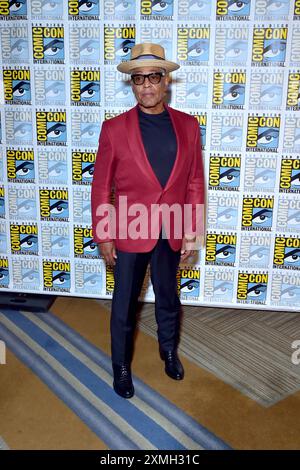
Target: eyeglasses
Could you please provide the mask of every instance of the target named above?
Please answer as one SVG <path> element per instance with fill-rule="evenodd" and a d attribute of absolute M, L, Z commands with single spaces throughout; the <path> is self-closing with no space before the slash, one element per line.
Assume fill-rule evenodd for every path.
<path fill-rule="evenodd" d="M 146 78 L 148 78 L 151 84 L 156 84 L 160 83 L 162 77 L 166 75 L 165 74 L 164 72 L 153 72 L 153 73 L 142 75 L 144 74 L 135 74 L 131 75 L 131 78 L 135 85 L 140 85 L 144 84 Z"/>

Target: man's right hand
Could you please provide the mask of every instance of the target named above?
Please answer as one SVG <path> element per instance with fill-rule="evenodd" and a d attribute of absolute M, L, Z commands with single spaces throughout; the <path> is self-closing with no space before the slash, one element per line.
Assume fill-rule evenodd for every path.
<path fill-rule="evenodd" d="M 115 260 L 117 257 L 116 252 L 115 245 L 113 241 L 108 241 L 110 242 L 103 242 L 99 244 L 100 251 L 105 260 L 106 264 L 114 266 L 115 264 Z"/>

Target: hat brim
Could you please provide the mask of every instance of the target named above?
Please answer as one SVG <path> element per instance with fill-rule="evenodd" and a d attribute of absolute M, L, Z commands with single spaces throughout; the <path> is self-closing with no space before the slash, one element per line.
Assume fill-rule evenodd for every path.
<path fill-rule="evenodd" d="M 166 72 L 171 72 L 178 69 L 180 65 L 174 62 L 169 61 L 165 60 L 153 59 L 146 59 L 144 60 L 133 60 L 125 61 L 121 63 L 117 66 L 117 70 L 124 73 L 130 74 L 132 70 L 141 67 L 149 66 L 162 68 L 166 70 Z"/>

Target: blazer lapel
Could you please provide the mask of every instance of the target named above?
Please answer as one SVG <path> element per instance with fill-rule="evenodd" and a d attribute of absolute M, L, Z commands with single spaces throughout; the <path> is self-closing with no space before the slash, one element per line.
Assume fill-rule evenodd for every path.
<path fill-rule="evenodd" d="M 184 159 L 182 157 L 184 134 L 182 130 L 182 124 L 178 118 L 177 113 L 164 102 L 164 106 L 169 112 L 176 136 L 177 142 L 177 153 L 175 162 L 165 188 L 162 187 L 153 170 L 146 154 L 142 139 L 141 131 L 139 126 L 137 105 L 128 112 L 126 121 L 128 142 L 131 153 L 140 169 L 144 173 L 146 177 L 151 179 L 153 183 L 161 190 L 165 190 L 170 187 L 176 176 L 176 173 L 179 171 Z"/>

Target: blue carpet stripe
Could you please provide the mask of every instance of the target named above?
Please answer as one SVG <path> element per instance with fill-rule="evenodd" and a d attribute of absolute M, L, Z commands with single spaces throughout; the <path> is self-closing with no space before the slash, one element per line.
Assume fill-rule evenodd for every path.
<path fill-rule="evenodd" d="M 72 354 L 63 347 L 49 335 L 22 314 L 6 309 L 2 311 L 6 317 L 20 328 L 58 361 L 92 392 L 110 406 L 114 411 L 118 413 L 134 428 L 159 449 L 184 449 L 183 445 L 135 406 L 127 400 L 122 399 L 115 395 L 110 386 L 100 378 Z M 134 377 L 136 395 L 149 406 L 176 426 L 187 436 L 199 443 L 199 448 L 210 449 L 229 449 L 229 446 L 178 408 L 138 379 Z M 108 373 L 111 374 L 111 362 L 108 356 L 92 345 L 76 332 L 51 313 L 25 313 L 26 317 L 36 318 L 53 329 L 58 334 L 62 336 L 75 348 Z M 73 403 L 69 403 L 70 391 L 63 397 L 51 387 L 82 420 L 112 449 L 132 449 L 138 447 L 121 433 L 113 433 L 113 438 L 108 440 L 101 426 L 95 427 L 95 423 L 90 423 L 86 417 L 82 417 L 83 413 L 75 407 Z M 79 394 L 47 364 L 42 360 L 45 365 L 60 378 L 60 381 L 73 391 L 71 401 L 77 396 L 81 401 L 86 401 L 85 405 L 89 408 L 92 416 L 101 413 Z M 108 419 L 102 417 L 103 428 L 107 426 Z M 43 378 L 39 370 L 38 374 L 48 384 L 49 377 Z M 111 427 L 116 431 L 115 426 L 110 422 Z M 127 441 L 124 447 L 124 437 Z M 32 364 L 28 365 L 33 369 Z M 15 337 L 15 341 L 20 341 Z M 8 343 L 9 348 L 13 349 Z"/>
<path fill-rule="evenodd" d="M 134 377 L 134 382 L 137 395 L 150 406 L 171 421 L 187 435 L 205 449 L 224 450 L 231 448 L 227 444 L 203 426 L 159 394 L 136 377 Z M 99 349 L 86 340 L 74 330 L 68 326 L 56 316 L 50 313 L 45 314 L 39 314 L 39 318 L 42 318 L 44 322 L 53 328 L 63 336 L 79 350 L 81 351 L 92 360 L 101 365 L 101 367 L 109 373 L 111 373 L 111 359 Z"/>
<path fill-rule="evenodd" d="M 136 450 L 139 448 L 123 434 L 115 426 L 93 407 L 64 380 L 43 360 L 23 343 L 0 322 L 0 336 L 5 342 L 8 348 L 42 380 L 62 401 L 66 403 L 83 422 L 102 440 L 106 443 L 109 448 L 115 450 Z"/>
<path fill-rule="evenodd" d="M 16 312 L 7 316 L 14 324 L 20 328 L 27 334 L 41 347 L 45 349 L 75 377 L 105 403 L 116 412 L 147 439 L 156 447 L 162 449 L 174 449 L 181 450 L 185 448 L 169 434 L 130 402 L 119 398 L 108 385 L 76 358 L 43 331 L 18 312 Z"/>

